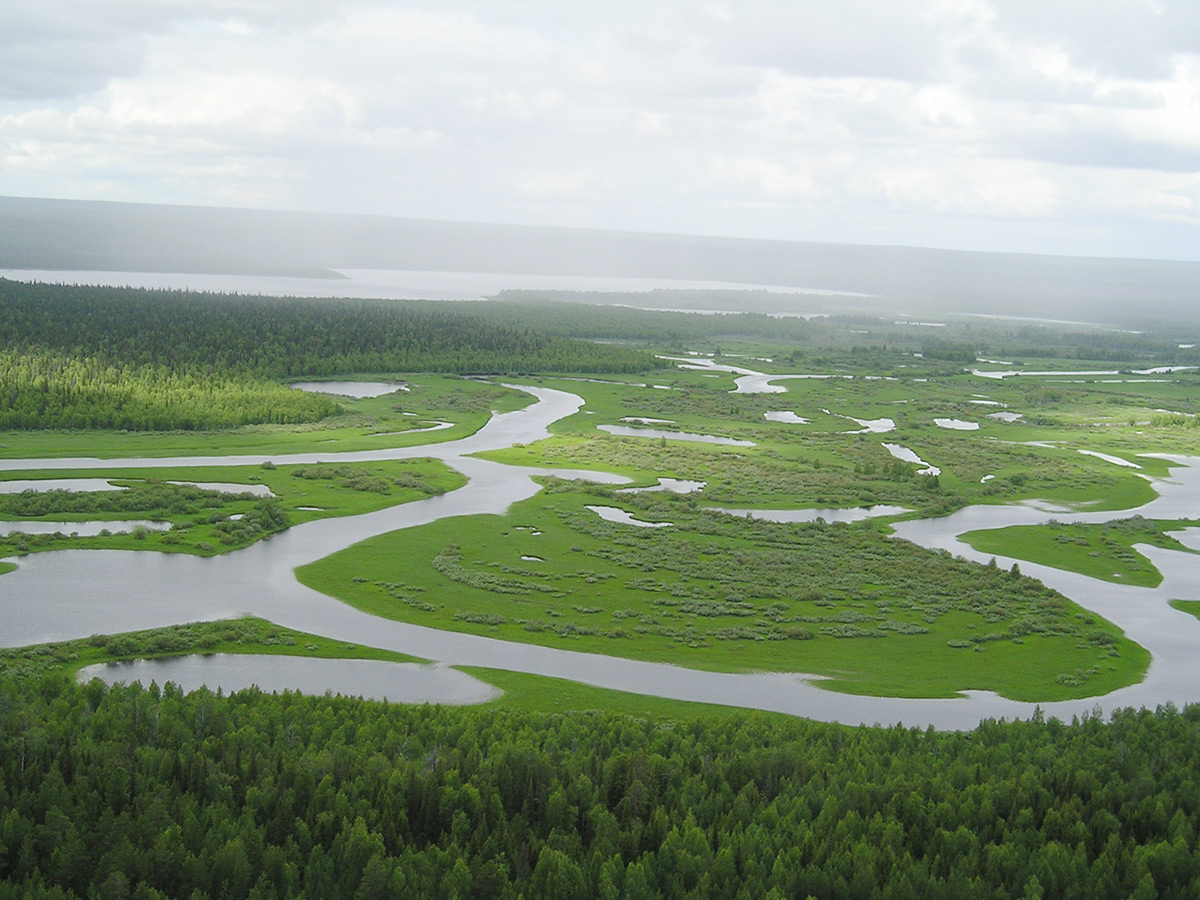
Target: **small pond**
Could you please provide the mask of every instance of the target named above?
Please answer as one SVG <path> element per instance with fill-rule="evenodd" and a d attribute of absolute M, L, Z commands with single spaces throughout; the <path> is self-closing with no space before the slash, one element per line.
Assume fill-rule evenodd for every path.
<path fill-rule="evenodd" d="M 398 391 L 408 391 L 408 386 L 401 383 L 393 383 L 366 381 L 321 381 L 317 382 L 293 382 L 290 387 L 308 392 L 319 393 L 350 397 L 356 399 L 374 398 Z"/>
<path fill-rule="evenodd" d="M 881 445 L 895 458 L 907 462 L 915 463 L 927 467 L 919 470 L 918 474 L 936 476 L 941 474 L 941 468 L 932 465 L 922 459 L 913 450 L 898 444 L 885 442 Z"/>
<path fill-rule="evenodd" d="M 90 521 L 82 522 L 48 521 L 0 521 L 0 533 L 5 535 L 15 532 L 21 532 L 28 535 L 61 533 L 65 535 L 96 536 L 106 530 L 113 534 L 128 533 L 137 527 L 155 531 L 164 531 L 170 528 L 170 523 L 144 520 Z"/>
<path fill-rule="evenodd" d="M 647 528 L 656 528 L 671 527 L 673 523 L 665 522 L 648 522 L 634 518 L 632 514 L 615 507 L 590 505 L 585 508 L 594 512 L 606 521 L 615 523 Z"/>
<path fill-rule="evenodd" d="M 764 418 L 769 421 L 780 423 L 795 424 L 810 424 L 811 420 L 798 415 L 791 411 L 768 411 L 764 413 Z"/>
<path fill-rule="evenodd" d="M 187 692 L 205 686 L 212 690 L 236 691 L 255 685 L 267 692 L 298 691 L 305 694 L 322 695 L 327 692 L 376 700 L 457 705 L 485 703 L 499 695 L 499 690 L 465 673 L 444 665 L 390 662 L 358 659 L 350 660 L 274 655 L 207 654 L 158 659 L 99 664 L 83 668 L 77 677 L 83 683 L 95 677 L 109 684 L 139 682 L 143 684 L 174 682 Z"/>
<path fill-rule="evenodd" d="M 1094 457 L 1119 466 L 1141 470 L 1142 466 L 1117 456 L 1112 455 L 1096 451 L 1084 449 L 1077 451 L 1082 454 Z"/>
<path fill-rule="evenodd" d="M 618 493 L 637 493 L 663 491 L 681 494 L 691 493 L 702 489 L 707 485 L 707 481 L 678 479 L 666 477 L 660 477 L 656 485 L 644 487 L 619 488 Z"/>
<path fill-rule="evenodd" d="M 850 431 L 845 433 L 887 433 L 895 430 L 896 424 L 893 419 L 886 417 L 875 419 L 862 419 L 851 416 L 842 416 L 855 422 L 860 426 L 860 430 L 856 431 Z"/>
<path fill-rule="evenodd" d="M 753 441 L 702 434 L 612 425 L 599 425 L 598 429 L 617 436 L 653 438 L 715 444 L 728 446 L 749 447 L 755 446 Z"/>
<path fill-rule="evenodd" d="M 171 481 L 170 484 L 199 488 L 204 490 L 217 491 L 222 493 L 237 494 L 247 493 L 262 497 L 271 497 L 275 496 L 268 486 L 260 484 L 205 482 Z"/>

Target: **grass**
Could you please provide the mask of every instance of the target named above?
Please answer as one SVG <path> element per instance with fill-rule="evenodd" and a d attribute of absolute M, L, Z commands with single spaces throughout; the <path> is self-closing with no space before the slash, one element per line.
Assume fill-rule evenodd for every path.
<path fill-rule="evenodd" d="M 277 655 L 327 659 L 377 660 L 400 663 L 426 662 L 416 657 L 284 628 L 259 618 L 247 617 L 241 619 L 199 623 L 0 650 L 0 673 L 34 678 L 50 672 L 60 672 L 74 678 L 81 669 L 100 663 L 169 657 L 198 652 L 230 654 Z M 486 706 L 550 713 L 586 710 L 600 710 L 646 718 L 686 721 L 740 718 L 748 713 L 737 707 L 673 700 L 593 687 L 561 679 L 479 667 L 457 667 L 469 674 L 504 691 Z M 791 718 L 779 713 L 760 713 L 773 718 Z M 153 649 L 170 644 L 173 649 Z"/>
<path fill-rule="evenodd" d="M 652 373 L 646 384 L 663 384 L 672 390 L 656 390 L 643 384 L 544 379 L 538 381 L 581 394 L 586 404 L 579 412 L 551 426 L 551 439 L 483 454 L 493 460 L 516 465 L 561 466 L 617 472 L 644 482 L 660 475 L 707 481 L 700 498 L 712 504 L 767 508 L 900 504 L 924 515 L 940 515 L 969 504 L 1043 499 L 1095 509 L 1126 509 L 1142 505 L 1155 497 L 1153 486 L 1135 472 L 1075 451 L 1080 448 L 1129 454 L 1129 448 L 1112 447 L 1113 432 L 1077 424 L 1007 424 L 986 418 L 995 407 L 977 405 L 976 400 L 1009 405 L 1029 399 L 1025 388 L 963 376 L 930 380 L 882 380 L 863 377 L 780 381 L 784 394 L 732 395 L 733 375 L 709 379 L 697 371 Z M 754 441 L 754 448 L 730 448 L 653 438 L 616 438 L 597 429 L 629 417 L 668 420 L 655 428 L 703 433 Z M 917 465 L 896 462 L 881 444 L 899 442 L 943 470 L 937 481 L 917 474 Z M 859 427 L 849 418 L 894 420 L 896 429 L 886 434 L 852 434 Z M 953 418 L 980 423 L 979 431 L 952 431 L 935 426 L 934 418 Z M 791 411 L 811 420 L 810 424 L 769 423 L 764 415 L 771 410 Z M 1158 474 L 1167 470 L 1163 461 L 1145 460 L 1144 472 Z M 1142 439 L 1142 451 L 1156 448 L 1152 440 Z M 1052 447 L 1029 446 L 1034 441 L 1056 442 Z"/>
<path fill-rule="evenodd" d="M 171 657 L 198 653 L 261 654 L 336 659 L 370 659 L 404 663 L 426 661 L 406 654 L 355 644 L 281 627 L 255 616 L 236 619 L 194 623 L 176 626 L 0 650 L 0 672 L 28 677 L 56 671 L 73 676 L 83 668 L 96 663 Z"/>
<path fill-rule="evenodd" d="M 243 484 L 269 488 L 293 525 L 324 518 L 357 515 L 456 489 L 465 483 L 465 477 L 438 460 L 423 458 L 327 466 L 306 465 L 179 467 L 132 469 L 43 470 L 3 473 L 3 478 L 109 478 L 114 484 L 126 485 L 145 480 Z M 45 535 L 0 537 L 0 555 L 71 548 L 145 550 L 211 555 L 246 546 L 265 535 L 246 535 L 234 540 L 217 526 L 235 516 L 252 513 L 260 499 L 234 499 L 233 494 L 218 505 L 185 513 L 170 508 L 113 512 L 99 510 L 28 517 L 27 521 L 113 521 L 147 519 L 172 523 L 171 531 L 116 533 L 107 536 L 71 537 L 69 527 L 64 528 L 65 536 Z M 112 496 L 109 492 L 92 493 L 98 503 Z M 325 473 L 323 478 L 297 477 L 297 473 Z"/>
<path fill-rule="evenodd" d="M 500 689 L 505 693 L 486 704 L 490 706 L 546 713 L 558 713 L 589 710 L 600 710 L 642 718 L 675 720 L 683 722 L 740 719 L 748 714 L 744 708 L 668 699 L 594 687 L 562 679 L 481 667 L 457 666 L 461 670 Z M 754 712 L 764 717 L 788 719 L 793 717 L 780 713 Z"/>
<path fill-rule="evenodd" d="M 623 502 L 639 519 L 678 522 L 682 527 L 653 530 L 606 524 L 584 507 L 615 503 L 605 488 L 561 488 L 515 505 L 508 515 L 452 519 L 373 538 L 296 571 L 301 582 L 374 615 L 507 640 L 721 671 L 789 671 L 828 675 L 827 689 L 886 696 L 949 697 L 968 689 L 991 690 L 1014 699 L 1044 701 L 1102 694 L 1140 679 L 1149 661 L 1146 651 L 1066 599 L 1022 581 L 1031 605 L 1022 613 L 1011 598 L 1008 577 L 848 526 L 782 526 L 688 513 L 687 500 L 661 498 L 665 508 L 640 509 Z M 890 549 L 904 554 L 878 567 L 869 584 L 862 568 Z M 1017 623 L 1042 616 L 1032 633 Z M 922 582 L 931 601 L 910 594 Z M 981 582 L 996 584 L 974 600 Z M 763 579 L 735 574 L 768 571 Z"/>
<path fill-rule="evenodd" d="M 1020 700 L 1050 700 L 1097 695 L 1140 679 L 1149 662 L 1146 652 L 1072 603 L 1054 607 L 1055 632 L 1015 635 L 1011 610 L 1000 618 L 965 604 L 936 610 L 943 559 L 926 554 L 927 570 L 906 583 L 864 575 L 851 551 L 856 531 L 837 531 L 823 557 L 796 562 L 840 572 L 842 578 L 819 603 L 796 592 L 780 598 L 749 592 L 730 605 L 735 586 L 664 562 L 684 550 L 705 565 L 724 558 L 758 566 L 774 541 L 762 523 L 725 523 L 715 532 L 681 523 L 701 521 L 685 499 L 666 507 L 588 489 L 541 495 L 501 516 L 449 520 L 370 540 L 301 570 L 302 581 L 377 615 L 507 639 L 726 671 L 768 669 L 828 675 L 831 690 L 883 695 L 950 696 L 963 689 L 991 690 Z M 883 381 L 841 355 L 807 351 L 788 361 L 723 360 L 763 371 L 855 374 L 853 378 L 779 381 L 783 394 L 733 395 L 734 375 L 668 368 L 643 376 L 606 378 L 602 384 L 560 377 L 531 380 L 583 395 L 586 407 L 554 426 L 549 440 L 488 455 L 508 463 L 590 468 L 627 474 L 645 485 L 661 475 L 709 482 L 696 503 L 771 508 L 896 504 L 936 515 L 967 504 L 1039 498 L 1109 510 L 1136 507 L 1155 496 L 1151 483 L 1129 470 L 1076 452 L 1080 447 L 1132 458 L 1149 451 L 1200 453 L 1200 428 L 1154 419 L 1159 407 L 1195 413 L 1194 377 L 1165 384 L 1060 384 L 1051 379 L 987 380 L 894 353 Z M 454 439 L 479 429 L 491 412 L 528 404 L 527 393 L 443 376 L 414 376 L 412 392 L 347 403 L 344 415 L 316 426 L 241 429 L 222 433 L 129 434 L 84 432 L 0 434 L 0 457 L 143 456 L 344 451 Z M 275 472 L 253 468 L 122 470 L 116 476 L 269 483 L 295 523 L 332 515 L 353 515 L 416 497 L 375 494 L 292 478 L 282 465 Z M 1092 566 L 1133 585 L 1156 575 L 1126 541 L 1090 543 L 1094 535 L 1067 532 L 1068 541 L 999 532 L 984 538 L 1031 554 L 1049 539 L 1064 568 Z M 671 419 L 673 429 L 751 439 L 756 447 L 735 449 L 602 434 L 595 426 L 627 417 Z M 158 546 L 160 536 L 78 539 L 68 545 L 215 552 L 221 546 L 193 520 L 177 546 Z M 882 639 L 837 638 L 822 632 L 831 614 L 928 627 L 921 633 L 890 632 Z M 622 506 L 640 518 L 679 522 L 679 527 L 649 533 L 620 526 L 581 525 L 587 502 Z M 552 709 L 562 690 L 593 706 L 596 689 L 501 673 L 533 702 Z M 880 443 L 901 442 L 944 471 L 937 483 L 892 460 Z M 885 435 L 854 435 L 849 417 L 895 419 L 896 431 Z M 808 426 L 767 422 L 765 411 L 790 410 L 813 421 Z M 932 424 L 937 416 L 979 422 L 978 431 L 952 432 Z M 384 435 L 432 421 L 453 421 L 455 427 L 438 432 Z M 448 490 L 459 476 L 431 465 L 425 480 Z M 1017 425 L 988 420 L 987 413 L 1003 407 L 1025 415 Z M 721 616 L 688 611 L 695 598 L 729 607 Z M 767 639 L 786 627 L 812 631 L 811 639 Z M 1163 475 L 1169 463 L 1141 458 L 1142 474 Z M 234 501 L 219 514 L 236 515 L 251 501 Z M 786 608 L 773 619 L 766 612 L 776 601 Z M 724 640 L 712 636 L 722 630 L 742 636 Z M 775 354 L 739 344 L 739 352 Z M 630 563 L 631 546 L 646 560 Z"/>
<path fill-rule="evenodd" d="M 223 431 L 136 432 L 79 430 L 0 431 L 0 458 L 23 459 L 87 457 L 102 458 L 253 455 L 270 456 L 296 453 L 341 452 L 410 447 L 433 442 L 444 442 L 467 437 L 486 424 L 493 410 L 501 412 L 519 409 L 533 402 L 530 394 L 489 383 L 443 375 L 424 374 L 395 376 L 409 385 L 410 390 L 362 400 L 339 400 L 345 413 L 312 425 L 251 426 Z M 452 428 L 429 432 L 422 429 L 440 420 L 454 423 Z M 364 376 L 365 380 L 391 379 L 389 375 Z"/>
<path fill-rule="evenodd" d="M 1174 608 L 1200 619 L 1200 600 L 1171 600 L 1169 605 Z"/>
<path fill-rule="evenodd" d="M 1059 502 L 1090 511 L 1117 511 L 1137 508 L 1148 503 L 1158 496 L 1150 482 L 1135 475 L 1115 477 L 1098 498 L 1090 487 L 1066 485 L 1039 490 L 1036 497 L 1022 498 Z"/>
<path fill-rule="evenodd" d="M 1153 588 L 1161 583 L 1162 575 L 1148 559 L 1134 549 L 1134 544 L 1146 544 L 1182 552 L 1194 552 L 1165 533 L 1194 524 L 1188 521 L 1155 521 L 1135 517 L 1101 524 L 1067 523 L 1054 522 L 1046 525 L 1026 525 L 967 532 L 959 537 L 979 552 L 1034 562 L 1110 582 Z"/>

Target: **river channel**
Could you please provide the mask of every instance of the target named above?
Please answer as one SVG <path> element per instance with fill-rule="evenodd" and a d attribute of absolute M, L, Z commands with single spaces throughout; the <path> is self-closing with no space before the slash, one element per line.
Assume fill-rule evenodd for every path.
<path fill-rule="evenodd" d="M 474 436 L 453 442 L 364 452 L 270 455 L 275 463 L 438 457 L 468 477 L 468 484 L 453 492 L 367 514 L 308 522 L 242 550 L 210 558 L 142 551 L 65 550 L 21 557 L 16 571 L 0 576 L 0 646 L 16 646 L 251 614 L 290 628 L 402 652 L 438 663 L 431 671 L 452 672 L 450 665 L 475 665 L 562 678 L 602 687 L 664 697 L 761 709 L 844 723 L 970 728 L 986 717 L 1029 718 L 1036 706 L 974 691 L 956 699 L 900 699 L 849 695 L 820 689 L 817 678 L 794 673 L 725 674 L 511 642 L 391 621 L 368 615 L 299 584 L 292 570 L 377 534 L 453 516 L 502 513 L 513 503 L 532 496 L 539 490 L 531 476 L 550 473 L 618 484 L 625 479 L 603 473 L 516 467 L 473 458 L 467 454 L 540 440 L 551 423 L 579 410 L 583 401 L 572 393 L 523 386 L 537 401 L 523 410 L 496 415 Z M 1153 654 L 1147 678 L 1101 698 L 1040 704 L 1044 714 L 1067 718 L 1094 710 L 1200 701 L 1200 621 L 1167 606 L 1170 598 L 1200 598 L 1200 568 L 1189 554 L 1139 546 L 1164 575 L 1163 584 L 1156 590 L 1113 584 L 1021 561 L 1022 569 L 1114 623 Z M 1130 515 L 1134 512 L 1076 514 L 1029 505 L 972 507 L 947 517 L 902 523 L 897 533 L 916 543 L 987 561 L 955 537 L 966 530 L 1045 522 L 1053 518 L 1099 521 Z M 0 460 L 0 470 L 239 465 L 262 463 L 267 456 L 157 458 Z M 1160 497 L 1136 511 L 1147 516 L 1177 518 L 1192 515 L 1200 500 L 1200 459 L 1177 459 L 1172 478 L 1156 483 Z M 410 670 L 396 665 L 394 688 L 375 670 L 363 693 L 396 698 L 412 696 L 402 682 Z M 155 667 L 159 681 L 172 677 L 172 664 L 192 672 L 204 666 L 185 661 Z M 1186 545 L 1200 549 L 1200 528 L 1181 534 Z M 340 679 L 337 690 L 359 693 Z M 120 667 L 105 671 L 120 679 Z M 440 700 L 436 690 L 421 697 Z"/>

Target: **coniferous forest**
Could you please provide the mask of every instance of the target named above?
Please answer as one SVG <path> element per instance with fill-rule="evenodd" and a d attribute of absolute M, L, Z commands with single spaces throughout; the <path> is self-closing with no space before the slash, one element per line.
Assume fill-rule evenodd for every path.
<path fill-rule="evenodd" d="M 1119 713 L 1112 721 L 985 723 L 971 733 L 845 727 L 750 715 L 683 724 L 588 712 L 560 715 L 391 705 L 358 700 L 243 691 L 226 699 L 205 691 L 75 684 L 52 676 L 0 686 L 0 898 L 136 897 L 585 898 L 946 898 L 1185 898 L 1200 890 L 1200 710 Z"/>
<path fill-rule="evenodd" d="M 653 356 L 641 351 L 543 334 L 527 323 L 495 323 L 451 305 L 362 300 L 337 301 L 212 295 L 183 292 L 18 283 L 0 279 L 0 428 L 101 428 L 139 430 L 198 429 L 316 421 L 338 411 L 334 401 L 289 390 L 277 379 L 413 371 L 467 374 L 498 374 L 542 372 L 631 372 L 654 367 Z"/>

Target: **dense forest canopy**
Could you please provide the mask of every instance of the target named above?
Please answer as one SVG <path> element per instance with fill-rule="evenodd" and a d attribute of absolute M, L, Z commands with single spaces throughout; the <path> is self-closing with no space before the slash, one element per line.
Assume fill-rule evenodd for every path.
<path fill-rule="evenodd" d="M 466 374 L 557 372 L 632 372 L 654 367 L 654 357 L 641 351 L 548 335 L 525 323 L 488 322 L 463 310 L 389 301 L 304 300 L 20 283 L 0 279 L 0 429 L 95 428 L 142 430 L 226 428 L 252 424 L 282 424 L 318 421 L 339 411 L 333 400 L 289 390 L 276 379 L 390 372 L 440 372 Z"/>
<path fill-rule="evenodd" d="M 463 311 L 391 301 L 248 297 L 137 289 L 25 284 L 0 279 L 0 331 L 5 348 L 29 352 L 57 351 L 129 365 L 225 371 L 275 378 L 306 376 L 324 377 L 357 373 L 430 371 L 475 374 L 552 371 L 571 372 L 630 372 L 654 366 L 652 356 L 633 350 L 549 337 L 527 324 L 499 328 Z"/>
<path fill-rule="evenodd" d="M 203 690 L 183 696 L 177 688 L 80 686 L 52 676 L 0 685 L 0 898 L 300 897 L 545 898 L 912 898 L 1184 898 L 1200 889 L 1200 709 L 1121 712 L 1112 721 L 985 723 L 970 733 L 843 727 L 754 715 L 682 725 L 601 713 L 560 715 L 400 706 L 331 697 L 271 696 L 252 689 L 223 699 Z"/>

